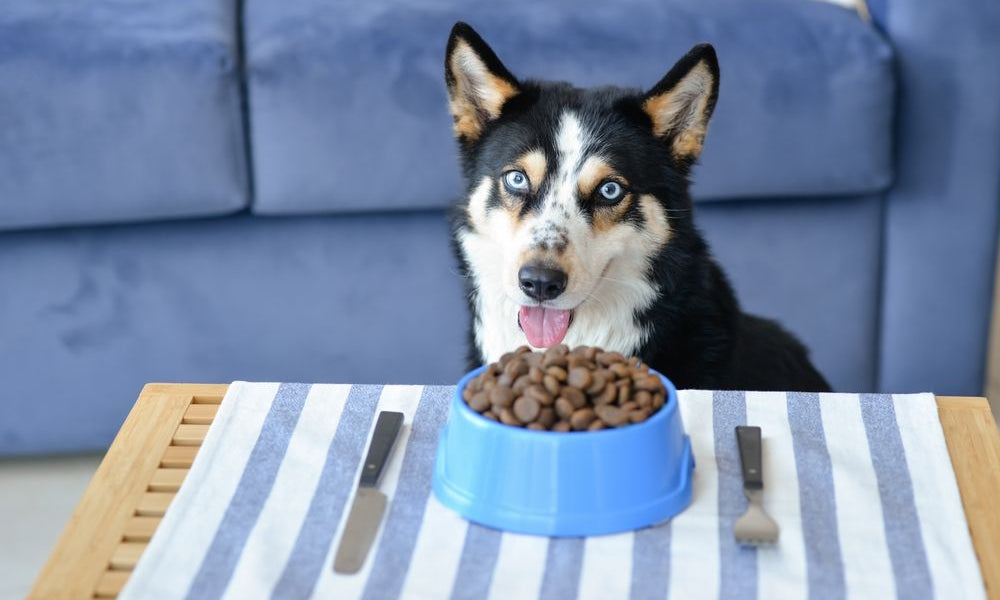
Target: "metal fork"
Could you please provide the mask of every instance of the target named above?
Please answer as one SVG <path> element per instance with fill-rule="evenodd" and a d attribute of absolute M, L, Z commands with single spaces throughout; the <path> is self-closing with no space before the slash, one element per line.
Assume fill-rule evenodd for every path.
<path fill-rule="evenodd" d="M 744 492 L 749 502 L 746 511 L 734 524 L 734 534 L 737 542 L 746 545 L 767 545 L 776 543 L 779 537 L 779 526 L 762 508 L 763 483 L 761 428 L 754 426 L 737 426 L 735 430 L 741 458 Z"/>

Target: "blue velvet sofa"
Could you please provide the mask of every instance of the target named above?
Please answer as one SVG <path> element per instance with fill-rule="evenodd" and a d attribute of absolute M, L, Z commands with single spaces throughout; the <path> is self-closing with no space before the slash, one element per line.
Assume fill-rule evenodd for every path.
<path fill-rule="evenodd" d="M 10 1 L 0 4 L 0 455 L 17 455 L 101 449 L 108 444 L 145 381 L 224 382 L 236 379 L 344 382 L 449 383 L 462 373 L 467 321 L 462 286 L 450 250 L 444 209 L 462 194 L 443 85 L 443 45 L 454 20 L 472 22 L 516 75 L 650 87 L 688 47 L 703 39 L 715 43 L 722 69 L 720 98 L 694 188 L 697 217 L 748 310 L 779 319 L 808 342 L 816 362 L 838 390 L 978 394 L 982 390 L 1000 191 L 1000 4 L 990 0 L 872 0 L 870 23 L 851 10 L 810 0 L 705 0 L 463 3 L 454 1 L 230 0 Z"/>

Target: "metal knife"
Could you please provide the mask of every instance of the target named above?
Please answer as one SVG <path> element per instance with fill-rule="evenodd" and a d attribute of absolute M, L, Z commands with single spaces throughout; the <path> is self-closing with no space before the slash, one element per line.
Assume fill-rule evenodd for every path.
<path fill-rule="evenodd" d="M 388 460 L 404 418 L 403 413 L 390 411 L 381 411 L 378 417 L 362 470 L 358 487 L 334 561 L 333 568 L 336 573 L 351 574 L 358 572 L 364 563 L 379 527 L 387 504 L 387 496 L 376 488 L 382 472 Z"/>

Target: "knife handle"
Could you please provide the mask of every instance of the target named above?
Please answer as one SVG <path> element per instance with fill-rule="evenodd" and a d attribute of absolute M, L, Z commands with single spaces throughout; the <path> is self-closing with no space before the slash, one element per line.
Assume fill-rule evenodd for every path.
<path fill-rule="evenodd" d="M 380 411 L 365 460 L 359 484 L 361 486 L 372 487 L 376 486 L 387 461 L 405 416 L 401 412 L 385 411 Z"/>
<path fill-rule="evenodd" d="M 763 489 L 761 428 L 756 426 L 738 426 L 735 428 L 741 459 L 743 480 L 745 489 Z"/>

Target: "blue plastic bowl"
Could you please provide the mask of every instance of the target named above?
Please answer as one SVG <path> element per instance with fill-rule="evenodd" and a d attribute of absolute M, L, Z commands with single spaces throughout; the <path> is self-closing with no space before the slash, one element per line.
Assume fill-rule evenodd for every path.
<path fill-rule="evenodd" d="M 665 521 L 685 509 L 691 500 L 694 461 L 678 408 L 676 388 L 660 374 L 669 396 L 664 407 L 645 422 L 620 428 L 593 432 L 561 433 L 516 428 L 486 419 L 467 406 L 461 395 L 467 383 L 485 369 L 481 367 L 465 375 L 456 388 L 448 421 L 441 433 L 432 484 L 437 499 L 470 521 L 506 531 L 549 536 L 587 536 L 633 530 Z"/>

